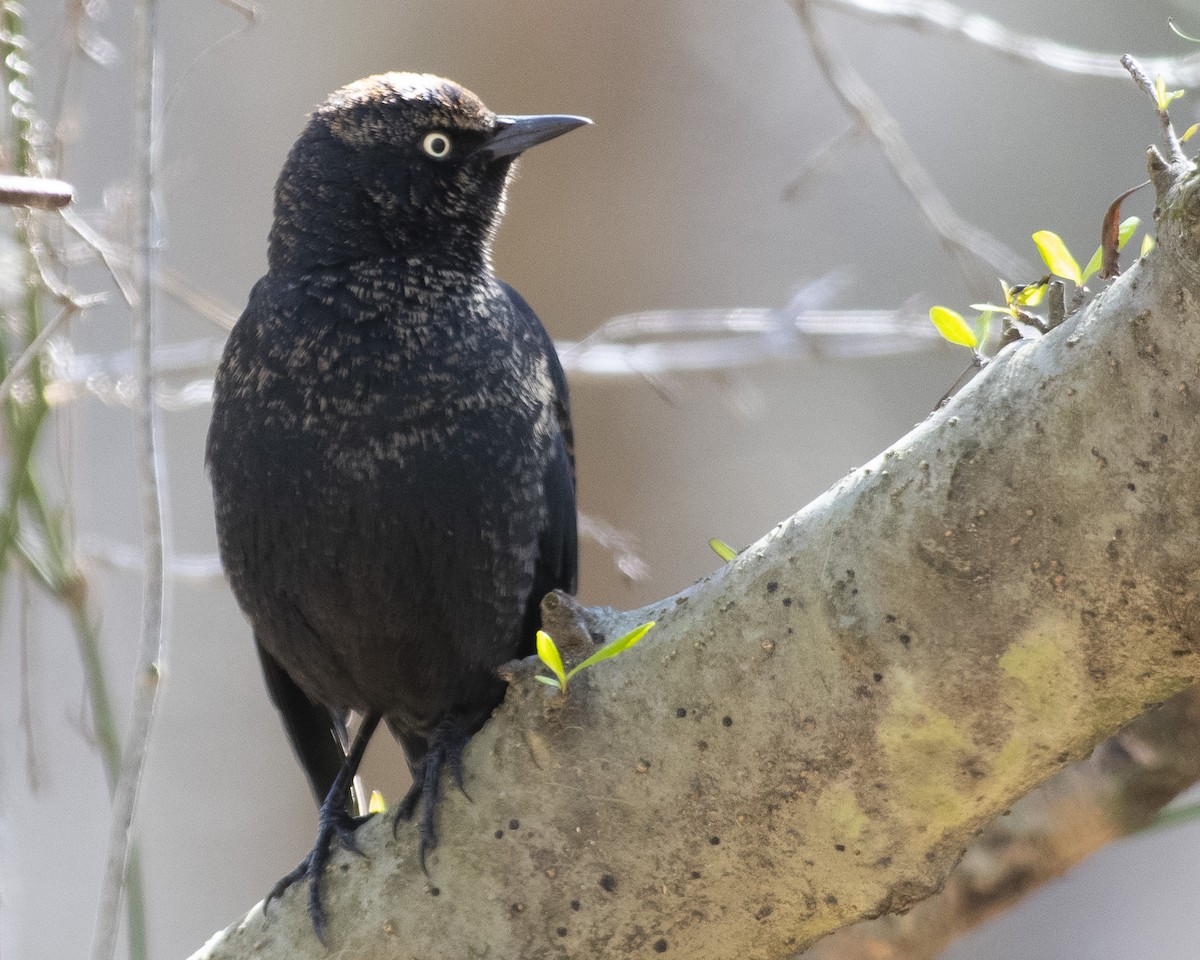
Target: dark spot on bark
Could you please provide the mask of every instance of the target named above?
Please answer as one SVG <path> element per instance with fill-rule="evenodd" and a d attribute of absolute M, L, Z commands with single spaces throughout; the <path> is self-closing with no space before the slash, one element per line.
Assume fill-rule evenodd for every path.
<path fill-rule="evenodd" d="M 883 680 L 883 675 L 877 672 L 873 674 L 873 678 L 874 682 L 878 683 Z"/>
<path fill-rule="evenodd" d="M 519 829 L 520 825 L 519 820 L 514 818 L 509 821 L 508 826 L 510 830 L 515 830 Z"/>
<path fill-rule="evenodd" d="M 568 929 L 565 927 L 558 927 L 556 932 L 559 937 L 566 937 L 568 933 Z"/>
<path fill-rule="evenodd" d="M 581 904 L 579 900 L 571 900 L 570 903 L 570 908 L 574 911 L 579 911 L 581 908 Z"/>
<path fill-rule="evenodd" d="M 879 858 L 876 862 L 876 866 L 884 868 L 890 866 L 892 862 L 892 858 L 889 856 L 885 856 Z"/>
<path fill-rule="evenodd" d="M 829 894 L 824 897 L 824 901 L 827 905 L 831 906 L 835 906 L 839 903 L 837 899 L 833 894 Z"/>
<path fill-rule="evenodd" d="M 861 699 L 870 699 L 872 695 L 870 688 L 865 685 L 860 685 L 855 688 L 855 694 Z"/>
<path fill-rule="evenodd" d="M 846 848 L 844 844 L 839 843 L 835 845 L 835 850 L 839 852 L 845 852 Z"/>
<path fill-rule="evenodd" d="M 902 644 L 906 646 L 911 643 L 911 636 L 906 633 L 902 633 L 899 635 L 899 639 Z"/>
<path fill-rule="evenodd" d="M 777 591 L 778 587 L 778 582 L 772 581 L 767 584 L 767 591 L 769 594 L 773 594 Z"/>
<path fill-rule="evenodd" d="M 727 715 L 722 718 L 722 722 L 723 726 L 727 727 L 731 727 L 733 723 L 731 716 Z"/>
<path fill-rule="evenodd" d="M 607 892 L 614 892 L 617 885 L 617 880 L 612 874 L 603 874 L 599 881 L 599 885 Z"/>
<path fill-rule="evenodd" d="M 1126 489 L 1131 492 L 1136 492 L 1136 485 L 1131 482 L 1126 485 Z"/>
<path fill-rule="evenodd" d="M 896 622 L 898 618 L 894 615 L 889 613 L 884 616 L 885 622 L 891 624 Z"/>
<path fill-rule="evenodd" d="M 519 903 L 513 903 L 510 908 L 511 912 L 515 914 L 523 913 L 525 909 L 524 904 L 517 902 Z"/>
<path fill-rule="evenodd" d="M 719 845 L 721 841 L 719 836 L 710 836 L 709 843 L 712 845 Z"/>
<path fill-rule="evenodd" d="M 709 745 L 706 740 L 700 740 L 698 743 L 698 747 L 700 751 L 706 751 Z"/>
<path fill-rule="evenodd" d="M 773 913 L 773 906 L 766 904 L 761 907 L 755 914 L 755 918 L 760 921 L 765 919 Z"/>
<path fill-rule="evenodd" d="M 494 834 L 496 839 L 502 839 L 504 835 L 504 831 L 501 829 L 497 829 Z"/>
<path fill-rule="evenodd" d="M 1168 443 L 1169 439 L 1167 434 L 1163 433 L 1158 435 L 1158 441 L 1160 444 L 1164 444 Z"/>
<path fill-rule="evenodd" d="M 782 598 L 782 603 L 784 607 L 790 607 L 792 604 L 792 599 L 793 598 L 789 597 Z"/>
<path fill-rule="evenodd" d="M 679 707 L 676 711 L 676 715 L 678 718 L 682 718 L 686 717 L 687 713 L 687 709 L 684 707 Z"/>
<path fill-rule="evenodd" d="M 666 939 L 659 938 L 653 945 L 654 952 L 663 953 L 667 951 L 668 947 L 668 943 Z"/>
<path fill-rule="evenodd" d="M 692 879 L 698 879 L 702 877 L 700 871 L 693 870 L 690 875 Z"/>
<path fill-rule="evenodd" d="M 436 897 L 440 895 L 440 888 L 434 886 L 429 889 L 430 895 Z"/>

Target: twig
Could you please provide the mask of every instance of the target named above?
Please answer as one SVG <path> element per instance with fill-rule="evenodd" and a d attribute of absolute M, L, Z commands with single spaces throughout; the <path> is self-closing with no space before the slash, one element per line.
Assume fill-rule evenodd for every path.
<path fill-rule="evenodd" d="M 103 300 L 103 296 L 69 301 L 65 304 L 59 314 L 52 320 L 44 325 L 32 342 L 24 349 L 0 383 L 0 399 L 6 397 L 14 384 L 24 376 L 30 365 L 41 353 L 46 343 L 55 332 L 83 309 Z"/>
<path fill-rule="evenodd" d="M 883 154 L 896 176 L 915 201 L 927 221 L 969 277 L 983 279 L 978 267 L 983 265 L 990 283 L 991 273 L 998 271 L 1001 275 L 1019 276 L 1030 271 L 1029 265 L 999 241 L 959 217 L 904 139 L 898 125 L 875 94 L 860 77 L 841 60 L 833 55 L 813 16 L 811 5 L 816 0 L 788 0 L 808 37 L 818 66 L 836 95 L 878 143 Z"/>
<path fill-rule="evenodd" d="M 29 650 L 30 644 L 31 599 L 28 572 L 21 567 L 17 575 L 19 596 L 19 606 L 18 625 L 20 654 L 20 705 L 18 721 L 26 737 L 26 769 L 30 790 L 35 793 L 40 789 L 41 780 L 35 740 L 32 700 L 30 689 L 32 681 Z"/>
<path fill-rule="evenodd" d="M 0 205 L 19 206 L 49 210 L 59 209 L 69 204 L 73 199 L 74 191 L 71 185 L 63 181 L 49 178 L 14 175 L 0 175 Z"/>
<path fill-rule="evenodd" d="M 61 217 L 67 225 L 85 244 L 93 249 L 112 277 L 126 302 L 131 308 L 135 308 L 138 297 L 138 291 L 122 268 L 124 263 L 105 238 L 69 207 L 59 211 Z"/>
<path fill-rule="evenodd" d="M 630 581 L 637 583 L 646 581 L 649 577 L 649 567 L 638 551 L 638 542 L 636 536 L 628 531 L 622 530 L 605 521 L 587 514 L 580 512 L 578 518 L 579 534 L 581 538 L 589 538 L 604 550 L 609 553 L 618 571 Z"/>
<path fill-rule="evenodd" d="M 219 0 L 219 2 L 243 15 L 249 22 L 253 23 L 257 22 L 259 16 L 258 9 L 254 5 L 243 2 L 243 0 Z"/>
<path fill-rule="evenodd" d="M 87 539 L 79 542 L 78 549 L 82 559 L 112 570 L 130 572 L 144 575 L 145 567 L 143 552 L 140 547 L 125 543 Z M 172 554 L 164 570 L 165 575 L 175 580 L 183 580 L 198 584 L 216 584 L 225 582 L 224 570 L 217 554 Z"/>
<path fill-rule="evenodd" d="M 793 201 L 799 198 L 812 180 L 831 166 L 840 158 L 842 150 L 858 142 L 867 132 L 860 121 L 850 124 L 836 135 L 819 146 L 810 153 L 804 166 L 783 189 L 783 198 L 788 201 Z"/>
<path fill-rule="evenodd" d="M 120 917 L 119 907 L 131 849 L 133 823 L 160 685 L 165 597 L 164 557 L 165 552 L 160 463 L 156 443 L 156 418 L 152 356 L 154 317 L 154 276 L 158 253 L 157 220 L 155 212 L 158 125 L 156 87 L 157 0 L 139 0 L 135 5 L 135 41 L 136 87 L 134 151 L 137 169 L 134 197 L 138 247 L 135 281 L 137 297 L 133 312 L 133 344 L 141 403 L 135 408 L 142 506 L 145 565 L 141 634 L 132 709 L 113 806 L 108 855 L 92 947 L 92 960 L 112 960 Z"/>
<path fill-rule="evenodd" d="M 993 50 L 1005 56 L 1061 72 L 1112 79 L 1125 77 L 1116 55 L 1090 51 L 1015 32 L 989 17 L 962 9 L 944 0 L 812 0 L 818 5 L 868 19 L 898 22 L 915 29 L 931 29 L 952 35 Z M 1152 74 L 1161 75 L 1171 84 L 1181 86 L 1200 85 L 1200 54 L 1176 58 L 1144 58 Z"/>
<path fill-rule="evenodd" d="M 1168 110 L 1159 104 L 1154 84 L 1146 73 L 1132 56 L 1126 54 L 1120 58 L 1120 63 L 1138 85 L 1147 95 L 1154 104 L 1164 131 L 1172 164 L 1187 164 L 1187 158 L 1171 123 Z"/>

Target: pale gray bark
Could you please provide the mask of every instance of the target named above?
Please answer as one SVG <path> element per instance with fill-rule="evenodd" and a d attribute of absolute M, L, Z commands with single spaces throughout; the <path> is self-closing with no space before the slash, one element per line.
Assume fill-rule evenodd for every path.
<path fill-rule="evenodd" d="M 471 802 L 452 792 L 441 809 L 441 844 L 421 874 L 412 825 L 368 824 L 359 834 L 368 858 L 335 855 L 327 885 L 332 955 L 404 958 L 569 958 L 644 956 L 780 958 L 851 922 L 911 906 L 936 891 L 978 829 L 1039 783 L 1145 709 L 1188 686 L 1200 668 L 1200 483 L 1200 177 L 1183 166 L 1155 171 L 1160 194 L 1159 245 L 1085 309 L 1040 341 L 1009 347 L 951 403 L 706 580 L 647 609 L 616 617 L 599 612 L 591 625 L 608 635 L 648 618 L 660 624 L 637 649 L 576 677 L 565 705 L 523 671 L 500 712 L 473 741 L 465 758 Z M 326 957 L 304 915 L 304 889 L 295 889 L 264 917 L 259 907 L 197 955 L 215 958 Z M 569 617 L 559 616 L 550 631 L 565 642 Z"/>

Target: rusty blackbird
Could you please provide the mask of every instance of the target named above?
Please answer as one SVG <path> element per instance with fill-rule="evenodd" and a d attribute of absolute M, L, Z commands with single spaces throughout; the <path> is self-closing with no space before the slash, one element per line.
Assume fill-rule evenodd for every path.
<path fill-rule="evenodd" d="M 498 665 L 533 652 L 541 598 L 554 588 L 575 591 L 577 560 L 574 464 L 566 382 L 549 336 L 526 301 L 492 272 L 491 250 L 514 160 L 523 150 L 589 122 L 574 116 L 501 116 L 452 81 L 428 75 L 393 73 L 362 79 L 335 92 L 312 113 L 278 178 L 267 268 L 228 339 L 216 378 L 207 453 L 221 557 L 236 597 L 253 630 L 267 686 L 320 805 L 318 837 L 311 854 L 271 892 L 308 878 L 310 917 L 323 939 L 322 876 L 333 842 L 353 849 L 360 810 L 351 785 L 368 740 L 382 718 L 403 748 L 414 780 L 397 817 L 420 811 L 419 860 L 437 843 L 434 820 L 443 769 L 461 786 L 460 750 L 503 697 Z M 352 745 L 345 724 L 351 710 L 362 717 Z"/>

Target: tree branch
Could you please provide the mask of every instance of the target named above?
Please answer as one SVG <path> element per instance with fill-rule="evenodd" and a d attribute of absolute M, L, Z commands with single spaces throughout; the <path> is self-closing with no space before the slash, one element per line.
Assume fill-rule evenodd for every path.
<path fill-rule="evenodd" d="M 563 705 L 522 666 L 499 713 L 471 742 L 464 761 L 473 802 L 452 793 L 441 810 L 441 843 L 421 874 L 413 826 L 380 818 L 358 832 L 366 858 L 335 853 L 327 883 L 331 946 L 340 954 L 390 958 L 643 957 L 654 951 L 693 958 L 784 956 L 851 922 L 908 908 L 936 891 L 979 829 L 1035 786 L 1144 710 L 1189 686 L 1200 671 L 1200 489 L 1194 477 L 1200 454 L 1200 269 L 1200 179 L 1193 166 L 1157 169 L 1159 244 L 1082 311 L 1039 340 L 1010 345 L 944 408 L 703 582 L 634 614 L 591 611 L 587 630 L 575 628 L 564 603 L 550 603 L 548 629 L 563 645 L 575 636 L 575 660 L 591 645 L 588 630 L 609 636 L 647 618 L 660 625 L 635 651 L 580 675 Z M 259 907 L 196 955 L 211 958 L 324 957 L 304 914 L 304 889 L 293 889 L 264 917 Z"/>
<path fill-rule="evenodd" d="M 964 9 L 944 0 L 813 0 L 821 6 L 867 19 L 900 23 L 912 28 L 942 32 L 984 47 L 1015 60 L 1027 62 L 1052 71 L 1119 80 L 1125 75 L 1117 54 L 1092 51 L 1065 45 L 1045 38 L 1021 34 L 982 14 Z M 1192 87 L 1200 83 L 1200 53 L 1184 57 L 1140 57 L 1152 75 L 1160 74 L 1172 85 Z"/>
<path fill-rule="evenodd" d="M 798 960 L 935 960 L 953 941 L 1006 910 L 1114 840 L 1150 827 L 1163 806 L 1200 778 L 1200 687 L 1193 686 L 1159 708 L 1147 712 L 1118 734 L 1103 742 L 1087 760 L 1067 767 L 1015 805 L 1011 813 L 996 819 L 973 843 L 940 892 L 903 915 L 882 917 L 841 930 L 819 942 Z"/>

